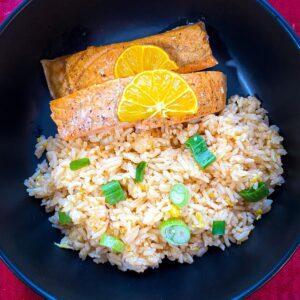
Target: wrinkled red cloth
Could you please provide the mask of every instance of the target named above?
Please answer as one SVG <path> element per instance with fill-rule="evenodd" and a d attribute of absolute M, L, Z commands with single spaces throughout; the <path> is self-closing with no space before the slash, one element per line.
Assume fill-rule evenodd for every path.
<path fill-rule="evenodd" d="M 280 272 L 260 289 L 250 296 L 248 299 L 253 300 L 300 300 L 300 250 L 299 248 L 290 260 L 280 271 Z M 0 300 L 39 300 L 42 298 L 15 277 L 9 269 L 0 261 Z M 270 0 L 270 2 L 290 23 L 293 29 L 300 35 L 300 0 Z M 4 20 L 17 5 L 23 1 L 21 0 L 0 0 L 0 23 Z"/>

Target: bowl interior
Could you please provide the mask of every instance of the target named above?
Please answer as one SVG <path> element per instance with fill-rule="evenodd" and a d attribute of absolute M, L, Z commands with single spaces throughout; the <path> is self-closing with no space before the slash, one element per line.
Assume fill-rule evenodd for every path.
<path fill-rule="evenodd" d="M 68 299 L 79 299 L 88 296 L 92 298 L 137 299 L 189 299 L 201 296 L 205 298 L 230 298 L 244 295 L 260 284 L 278 268 L 294 249 L 298 240 L 299 192 L 299 177 L 300 169 L 299 158 L 300 136 L 298 132 L 300 115 L 299 90 L 300 67 L 299 50 L 295 42 L 273 14 L 268 12 L 260 2 L 249 0 L 240 1 L 226 0 L 193 0 L 153 1 L 143 2 L 135 0 L 130 1 L 70 0 L 46 0 L 30 2 L 2 33 L 0 40 L 0 84 L 2 112 L 0 116 L 1 158 L 0 181 L 1 188 L 0 233 L 0 247 L 3 258 L 22 272 L 21 277 L 34 282 L 37 289 L 45 295 Z M 273 194 L 274 203 L 272 211 L 261 220 L 247 242 L 239 246 L 233 246 L 223 252 L 212 248 L 202 259 L 196 259 L 192 265 L 164 262 L 158 270 L 150 270 L 141 275 L 130 272 L 123 273 L 108 264 L 96 265 L 89 260 L 82 262 L 75 253 L 58 249 L 53 243 L 60 240 L 60 233 L 52 228 L 43 209 L 39 205 L 40 201 L 27 196 L 22 182 L 33 173 L 37 163 L 33 154 L 36 137 L 42 134 L 47 136 L 55 134 L 56 129 L 50 118 L 49 102 L 50 97 L 39 60 L 43 58 L 52 58 L 84 49 L 89 45 L 98 45 L 128 40 L 156 33 L 196 20 L 202 20 L 206 23 L 213 51 L 220 64 L 213 69 L 222 70 L 228 77 L 228 96 L 236 94 L 244 95 L 253 94 L 261 99 L 264 107 L 269 111 L 271 123 L 279 126 L 288 154 L 284 161 L 286 183 Z"/>

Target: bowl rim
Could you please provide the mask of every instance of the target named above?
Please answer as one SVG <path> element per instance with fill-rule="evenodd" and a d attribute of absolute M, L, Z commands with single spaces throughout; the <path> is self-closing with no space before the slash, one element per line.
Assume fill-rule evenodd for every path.
<path fill-rule="evenodd" d="M 236 295 L 231 299 L 243 299 L 251 294 L 257 290 L 272 279 L 287 263 L 291 258 L 298 248 L 300 241 L 300 236 L 290 247 L 277 263 L 257 282 L 244 290 L 237 295 Z M 272 16 L 284 31 L 288 34 L 290 38 L 298 49 L 300 49 L 300 39 L 285 18 L 266 0 L 253 0 L 259 5 L 268 13 Z M 57 299 L 55 297 L 47 292 L 36 284 L 31 280 L 18 268 L 14 264 L 4 253 L 0 248 L 0 260 L 12 271 L 14 275 L 24 283 L 38 294 L 44 298 L 53 300 Z M 9 15 L 0 25 L 0 38 L 4 31 L 15 18 L 34 0 L 23 0 Z"/>

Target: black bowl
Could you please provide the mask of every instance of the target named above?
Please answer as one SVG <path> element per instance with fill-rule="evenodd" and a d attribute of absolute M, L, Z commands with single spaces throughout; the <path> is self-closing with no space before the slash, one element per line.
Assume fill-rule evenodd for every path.
<path fill-rule="evenodd" d="M 39 293 L 48 298 L 77 299 L 99 298 L 108 299 L 191 299 L 195 298 L 216 299 L 242 297 L 250 293 L 271 277 L 291 255 L 299 242 L 300 179 L 300 133 L 300 69 L 299 42 L 284 20 L 266 2 L 250 0 L 192 0 L 152 1 L 48 0 L 38 1 L 26 1 L 2 27 L 0 42 L 0 80 L 1 102 L 0 130 L 1 144 L 0 148 L 1 168 L 0 251 L 1 257 L 16 274 Z M 37 163 L 33 155 L 35 138 L 42 133 L 46 135 L 54 134 L 56 130 L 49 116 L 49 94 L 39 61 L 42 58 L 51 58 L 83 49 L 87 46 L 116 42 L 156 33 L 192 21 L 204 20 L 207 25 L 214 53 L 220 63 L 216 68 L 225 72 L 228 77 L 229 96 L 236 93 L 243 95 L 255 94 L 263 101 L 263 105 L 270 113 L 271 122 L 280 127 L 288 154 L 284 162 L 286 183 L 272 196 L 275 200 L 272 211 L 262 219 L 248 241 L 240 246 L 232 246 L 224 252 L 214 249 L 190 266 L 164 262 L 159 269 L 148 271 L 141 275 L 130 272 L 123 273 L 108 264 L 96 265 L 90 260 L 82 262 L 75 253 L 58 249 L 52 243 L 59 240 L 61 234 L 52 228 L 43 209 L 39 205 L 39 201 L 27 196 L 22 182 L 33 173 Z"/>

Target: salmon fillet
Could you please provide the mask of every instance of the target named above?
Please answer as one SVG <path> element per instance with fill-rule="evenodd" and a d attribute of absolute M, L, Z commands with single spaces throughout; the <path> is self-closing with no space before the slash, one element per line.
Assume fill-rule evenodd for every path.
<path fill-rule="evenodd" d="M 58 132 L 63 139 L 67 140 L 113 130 L 121 127 L 123 128 L 134 127 L 138 129 L 148 129 L 196 120 L 202 116 L 218 112 L 225 108 L 226 102 L 226 78 L 223 73 L 215 71 L 201 72 L 186 74 L 181 75 L 194 91 L 197 97 L 199 108 L 196 114 L 179 118 L 163 119 L 159 118 L 155 119 L 148 119 L 135 123 L 119 122 L 117 115 L 117 108 L 125 87 L 132 79 L 132 77 L 111 80 L 101 84 L 97 84 L 71 94 L 65 97 L 51 101 L 50 106 L 52 112 L 51 116 L 58 128 Z"/>
<path fill-rule="evenodd" d="M 132 41 L 97 47 L 92 46 L 83 51 L 71 55 L 58 58 L 51 60 L 41 60 L 51 95 L 54 98 L 63 97 L 75 91 L 110 80 L 114 79 L 114 66 L 117 59 L 124 50 L 130 46 L 139 44 L 148 45 L 154 45 L 160 47 L 166 51 L 171 59 L 176 62 L 179 67 L 178 73 L 188 73 L 205 69 L 216 65 L 218 61 L 213 57 L 204 23 L 200 22 L 198 24 L 183 26 L 164 33 L 143 38 Z"/>

